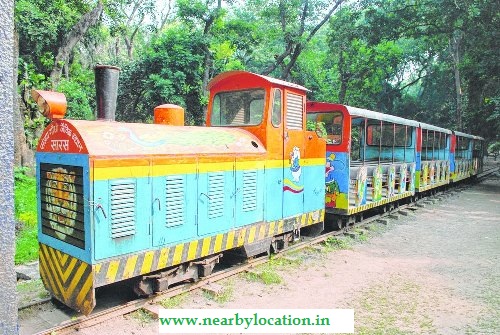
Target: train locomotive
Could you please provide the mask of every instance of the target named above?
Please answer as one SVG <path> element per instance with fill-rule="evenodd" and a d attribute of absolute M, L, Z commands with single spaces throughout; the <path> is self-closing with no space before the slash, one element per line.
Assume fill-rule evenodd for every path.
<path fill-rule="evenodd" d="M 65 96 L 57 92 L 34 91 L 33 96 L 51 121 L 40 138 L 36 155 L 38 208 L 39 264 L 42 281 L 53 297 L 76 310 L 88 315 L 96 305 L 95 289 L 126 280 L 134 280 L 136 293 L 147 294 L 163 290 L 176 283 L 210 274 L 224 252 L 236 251 L 248 257 L 271 251 L 279 251 L 302 234 L 316 234 L 324 230 L 325 214 L 332 215 L 341 227 L 371 208 L 381 208 L 424 192 L 477 174 L 482 166 L 479 151 L 483 139 L 400 118 L 342 105 L 307 101 L 305 87 L 269 77 L 242 71 L 233 71 L 220 74 L 209 83 L 210 95 L 205 127 L 184 126 L 183 110 L 178 106 L 164 105 L 154 108 L 154 124 L 123 123 L 114 121 L 118 69 L 110 66 L 96 66 L 96 77 L 98 114 L 96 121 L 68 120 L 63 118 L 66 108 Z M 305 129 L 309 121 L 322 124 L 326 129 L 327 136 Z"/>
<path fill-rule="evenodd" d="M 96 121 L 63 120 L 64 99 L 56 93 L 40 91 L 34 93 L 35 98 L 52 119 L 42 135 L 36 153 L 39 220 L 40 272 L 44 285 L 55 298 L 74 309 L 88 315 L 95 306 L 95 288 L 131 278 L 137 278 L 136 291 L 146 294 L 166 288 L 176 282 L 209 274 L 223 251 L 238 248 L 249 257 L 272 249 L 278 250 L 298 235 L 302 228 L 324 222 L 324 178 L 325 154 L 324 141 L 313 132 L 304 131 L 306 91 L 303 87 L 267 77 L 243 72 L 233 72 L 220 75 L 211 81 L 208 127 L 190 127 L 179 125 L 179 109 L 160 105 L 155 111 L 155 124 L 118 123 L 111 120 L 112 112 L 101 111 Z M 98 97 L 98 106 L 102 108 L 113 104 L 105 101 L 112 93 L 108 92 Z M 105 73 L 116 69 L 104 68 L 101 72 Z"/>

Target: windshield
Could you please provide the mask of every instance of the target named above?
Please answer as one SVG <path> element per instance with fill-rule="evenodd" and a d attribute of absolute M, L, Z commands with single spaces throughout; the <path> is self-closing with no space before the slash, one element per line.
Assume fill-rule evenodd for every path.
<path fill-rule="evenodd" d="M 263 117 L 265 96 L 265 89 L 251 89 L 249 90 L 223 92 L 219 93 L 214 97 L 211 116 L 211 126 L 232 126 L 253 125 L 257 125 L 261 123 Z"/>

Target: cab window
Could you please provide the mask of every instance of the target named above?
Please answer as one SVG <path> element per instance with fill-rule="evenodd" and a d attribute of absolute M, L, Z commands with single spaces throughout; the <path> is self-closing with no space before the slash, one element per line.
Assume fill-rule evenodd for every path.
<path fill-rule="evenodd" d="M 211 118 L 211 126 L 236 126 L 257 125 L 261 123 L 263 117 L 265 97 L 265 89 L 251 89 L 249 90 L 222 92 L 218 93 L 214 98 L 212 107 Z"/>

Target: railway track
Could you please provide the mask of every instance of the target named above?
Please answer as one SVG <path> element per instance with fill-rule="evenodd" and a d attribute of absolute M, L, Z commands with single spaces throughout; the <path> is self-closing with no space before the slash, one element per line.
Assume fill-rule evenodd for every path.
<path fill-rule="evenodd" d="M 211 275 L 203 278 L 193 283 L 182 284 L 145 298 L 140 298 L 109 308 L 100 311 L 96 311 L 88 316 L 80 316 L 63 322 L 56 326 L 37 333 L 38 334 L 52 334 L 56 333 L 59 335 L 73 333 L 81 329 L 87 328 L 113 318 L 127 314 L 142 308 L 146 308 L 167 298 L 171 298 L 180 294 L 196 290 L 221 280 L 249 270 L 268 261 L 269 257 L 266 255 L 261 257 L 250 259 L 243 263 L 224 269 L 215 272 Z M 409 215 L 409 211 L 416 211 L 427 203 L 434 203 L 457 192 L 464 190 L 467 184 L 460 184 L 452 188 L 448 188 L 426 197 L 407 204 L 403 204 L 390 211 L 383 213 L 374 214 L 360 221 L 348 225 L 340 230 L 330 231 L 322 234 L 316 237 L 301 237 L 301 240 L 291 245 L 286 249 L 275 255 L 275 257 L 280 257 L 288 253 L 309 247 L 323 242 L 332 237 L 343 235 L 353 235 L 354 228 L 361 228 L 378 221 L 382 224 L 387 224 L 387 219 L 398 219 L 399 214 L 405 216 Z M 478 182 L 487 178 L 491 175 L 499 170 L 499 167 L 494 167 L 478 175 L 476 181 Z M 49 303 L 50 299 L 36 303 L 36 305 Z M 23 306 L 24 309 L 33 305 Z"/>

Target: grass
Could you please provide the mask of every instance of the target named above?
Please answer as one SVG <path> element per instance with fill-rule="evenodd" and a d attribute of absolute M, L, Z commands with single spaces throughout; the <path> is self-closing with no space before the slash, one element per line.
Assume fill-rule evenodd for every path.
<path fill-rule="evenodd" d="M 188 296 L 187 292 L 173 297 L 167 298 L 160 301 L 160 305 L 164 308 L 169 309 L 174 309 L 178 307 L 185 301 Z"/>
<path fill-rule="evenodd" d="M 484 281 L 483 288 L 478 296 L 485 306 L 480 316 L 477 320 L 475 324 L 467 325 L 464 333 L 468 335 L 477 334 L 500 334 L 500 283 L 497 278 L 487 277 Z"/>
<path fill-rule="evenodd" d="M 39 301 L 41 299 L 45 299 L 50 297 L 50 293 L 47 291 L 45 289 L 41 279 L 21 281 L 17 284 L 16 289 L 18 295 L 18 299 L 19 305 L 25 306 L 35 301 Z"/>
<path fill-rule="evenodd" d="M 282 284 L 283 280 L 278 271 L 282 270 L 286 270 L 295 269 L 299 267 L 303 264 L 303 253 L 299 252 L 294 253 L 290 253 L 289 256 L 291 257 L 278 257 L 273 255 L 267 263 L 260 265 L 255 268 L 257 272 L 248 272 L 244 274 L 244 278 L 250 281 L 256 282 L 260 282 L 266 285 L 273 285 Z"/>
<path fill-rule="evenodd" d="M 436 334 L 436 329 L 431 317 L 431 313 L 427 311 L 428 305 L 427 296 L 422 292 L 422 288 L 416 283 L 407 278 L 403 278 L 398 276 L 394 276 L 386 282 L 376 284 L 364 290 L 358 299 L 355 300 L 353 308 L 356 310 L 356 334 Z"/>
<path fill-rule="evenodd" d="M 325 247 L 325 251 L 328 252 L 338 250 L 344 250 L 353 248 L 351 243 L 348 239 L 344 238 L 333 237 L 329 237 L 321 244 Z"/>
<path fill-rule="evenodd" d="M 36 183 L 35 178 L 27 176 L 21 171 L 15 171 L 15 186 L 14 190 L 15 210 L 15 217 L 17 222 L 19 222 L 18 228 L 16 232 L 16 245 L 15 264 L 23 264 L 38 259 L 37 224 L 37 212 L 36 189 Z"/>
<path fill-rule="evenodd" d="M 249 272 L 245 274 L 245 278 L 250 281 L 258 282 L 262 282 L 266 285 L 281 284 L 283 280 L 282 279 L 280 275 L 274 271 L 270 270 L 264 270 L 264 271 L 257 273 L 253 272 Z"/>
<path fill-rule="evenodd" d="M 132 318 L 138 321 L 143 327 L 148 324 L 153 322 L 155 320 L 151 313 L 142 308 L 141 308 L 129 314 Z"/>
<path fill-rule="evenodd" d="M 207 299 L 212 300 L 220 304 L 223 304 L 232 300 L 234 292 L 234 284 L 232 281 L 228 281 L 223 284 L 224 288 L 220 293 L 216 294 L 212 292 L 206 291 L 203 292 L 204 297 Z"/>
<path fill-rule="evenodd" d="M 23 281 L 18 284 L 17 284 L 16 288 L 19 293 L 24 293 L 37 291 L 45 289 L 44 288 L 44 287 L 41 279 L 39 279 L 35 280 Z"/>
<path fill-rule="evenodd" d="M 296 253 L 292 253 L 286 254 L 291 257 L 284 256 L 286 257 L 277 257 L 274 255 L 272 255 L 267 265 L 272 268 L 296 268 L 300 266 L 303 262 L 301 258 L 302 254 L 303 253 L 297 252 Z"/>

